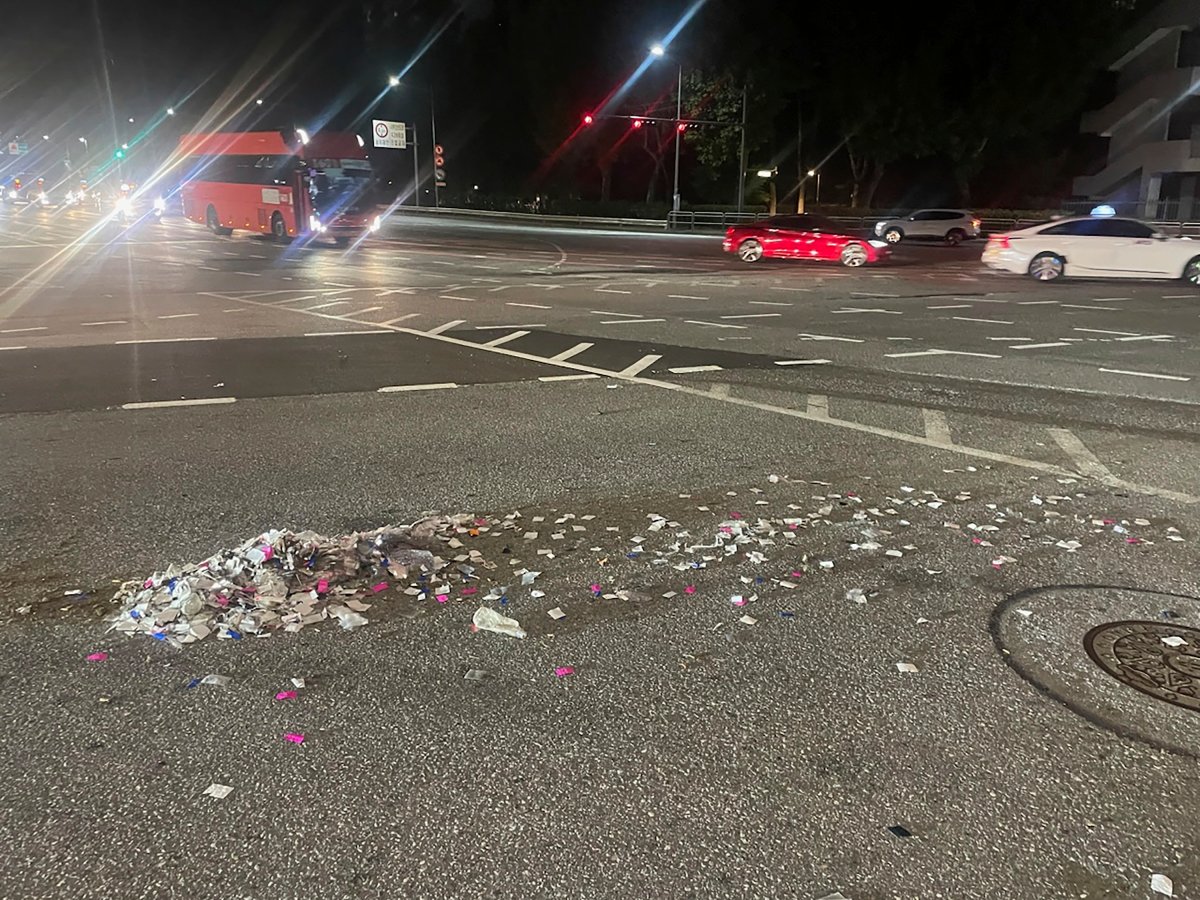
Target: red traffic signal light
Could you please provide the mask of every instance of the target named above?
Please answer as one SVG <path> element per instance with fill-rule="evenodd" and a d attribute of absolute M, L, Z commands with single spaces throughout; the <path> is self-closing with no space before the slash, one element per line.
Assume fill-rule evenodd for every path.
<path fill-rule="evenodd" d="M 438 155 L 434 157 L 435 166 L 440 167 L 444 166 L 445 161 L 443 156 Z"/>
<path fill-rule="evenodd" d="M 588 113 L 583 116 L 583 124 L 588 127 L 594 123 L 594 116 L 590 113 Z"/>
<path fill-rule="evenodd" d="M 677 125 L 677 131 L 682 133 L 682 132 L 686 131 L 687 127 L 687 123 L 679 122 Z"/>
<path fill-rule="evenodd" d="M 643 126 L 644 122 L 641 118 L 634 118 L 632 121 L 632 127 L 637 130 Z"/>

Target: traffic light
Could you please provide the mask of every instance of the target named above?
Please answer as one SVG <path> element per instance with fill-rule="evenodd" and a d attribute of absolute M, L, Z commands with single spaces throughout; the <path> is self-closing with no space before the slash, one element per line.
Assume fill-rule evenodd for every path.
<path fill-rule="evenodd" d="M 123 159 L 125 155 L 125 150 L 118 148 L 114 154 L 114 158 L 119 159 Z"/>
<path fill-rule="evenodd" d="M 687 131 L 687 123 L 683 122 L 679 122 L 677 125 L 677 131 L 681 133 Z"/>
<path fill-rule="evenodd" d="M 634 118 L 632 121 L 632 127 L 635 129 L 639 129 L 644 125 L 644 120 L 640 118 Z"/>
<path fill-rule="evenodd" d="M 586 113 L 583 117 L 583 124 L 588 127 L 594 123 L 594 116 L 590 113 Z"/>
<path fill-rule="evenodd" d="M 435 144 L 434 149 L 435 183 L 437 187 L 446 187 L 446 180 L 444 150 L 442 144 Z"/>

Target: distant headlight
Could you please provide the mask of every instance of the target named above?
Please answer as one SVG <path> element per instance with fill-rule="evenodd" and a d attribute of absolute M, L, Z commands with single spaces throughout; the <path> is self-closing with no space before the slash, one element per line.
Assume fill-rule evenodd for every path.
<path fill-rule="evenodd" d="M 18 192 L 15 190 L 10 190 L 8 195 L 10 199 L 14 200 L 18 198 Z"/>
<path fill-rule="evenodd" d="M 372 222 L 370 226 L 370 232 L 377 232 L 381 229 L 382 220 L 380 216 L 376 216 Z"/>
<path fill-rule="evenodd" d="M 870 240 L 868 243 L 873 247 L 877 249 L 887 248 L 890 245 L 885 241 Z"/>
<path fill-rule="evenodd" d="M 116 205 L 116 212 L 128 214 L 132 212 L 133 206 L 131 200 L 125 196 L 117 200 Z"/>
<path fill-rule="evenodd" d="M 166 203 L 165 199 L 160 196 L 155 199 L 153 204 L 155 211 L 161 213 L 165 211 L 166 207 Z"/>
<path fill-rule="evenodd" d="M 48 195 L 44 192 L 40 192 L 38 195 L 38 199 L 41 204 L 45 205 L 48 201 Z"/>

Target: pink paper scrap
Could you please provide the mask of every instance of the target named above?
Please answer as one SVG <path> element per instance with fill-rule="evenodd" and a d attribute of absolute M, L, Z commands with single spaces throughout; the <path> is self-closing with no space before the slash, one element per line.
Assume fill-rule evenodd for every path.
<path fill-rule="evenodd" d="M 329 583 L 327 579 L 318 579 L 316 586 L 316 590 L 319 595 L 327 592 L 329 587 Z"/>
<path fill-rule="evenodd" d="M 298 693 L 294 690 L 286 690 L 278 692 L 275 696 L 276 701 L 282 701 L 296 699 Z"/>
<path fill-rule="evenodd" d="M 305 740 L 305 736 L 300 733 L 289 732 L 284 734 L 284 739 L 289 742 L 297 744 L 302 744 Z"/>
<path fill-rule="evenodd" d="M 89 661 L 104 661 L 108 659 L 108 653 L 100 651 L 102 652 L 95 652 L 90 654 L 85 658 Z"/>
<path fill-rule="evenodd" d="M 387 589 L 389 584 L 386 582 L 381 582 L 372 586 L 372 592 L 378 593 Z"/>
<path fill-rule="evenodd" d="M 575 671 L 573 667 L 567 666 L 563 666 L 561 667 L 556 667 L 555 672 L 556 676 L 560 678 L 573 675 Z"/>
<path fill-rule="evenodd" d="M 693 594 L 697 591 L 694 585 L 686 585 L 683 591 L 687 594 Z"/>

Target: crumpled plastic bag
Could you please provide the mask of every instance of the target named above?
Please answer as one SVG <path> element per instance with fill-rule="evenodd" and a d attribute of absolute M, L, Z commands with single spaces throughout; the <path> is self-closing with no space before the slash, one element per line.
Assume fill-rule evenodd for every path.
<path fill-rule="evenodd" d="M 524 640 L 526 633 L 520 626 L 517 620 L 507 617 L 487 607 L 480 607 L 475 613 L 472 620 L 474 627 L 478 630 L 489 631 Z"/>

